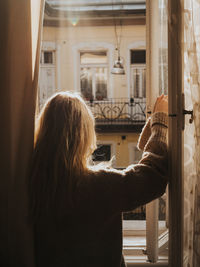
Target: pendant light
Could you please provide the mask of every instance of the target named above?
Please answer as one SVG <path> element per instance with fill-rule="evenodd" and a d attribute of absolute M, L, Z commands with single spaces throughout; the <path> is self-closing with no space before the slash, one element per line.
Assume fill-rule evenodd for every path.
<path fill-rule="evenodd" d="M 114 27 L 115 31 L 116 45 L 117 55 L 118 55 L 117 59 L 114 63 L 114 65 L 111 71 L 111 74 L 117 74 L 124 75 L 125 73 L 125 72 L 122 59 L 121 60 L 120 51 L 121 38 L 122 28 L 122 23 L 120 20 L 121 31 L 119 36 L 118 37 L 117 28 L 116 21 L 114 18 Z"/>

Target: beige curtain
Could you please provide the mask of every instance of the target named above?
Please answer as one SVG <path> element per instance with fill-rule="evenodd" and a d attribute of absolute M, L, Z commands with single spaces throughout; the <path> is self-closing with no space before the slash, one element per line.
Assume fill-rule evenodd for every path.
<path fill-rule="evenodd" d="M 184 7 L 181 12 L 184 12 L 184 42 L 183 46 L 184 52 L 184 89 L 186 105 L 186 110 L 194 110 L 194 124 L 189 124 L 189 119 L 186 115 L 186 127 L 184 133 L 184 267 L 200 267 L 200 0 L 184 0 Z"/>
<path fill-rule="evenodd" d="M 27 209 L 28 205 L 27 190 L 27 185 L 26 181 L 31 152 L 33 147 L 33 137 L 34 119 L 39 63 L 40 39 L 44 1 L 40 0 L 1 0 L 0 3 L 0 90 L 0 130 L 1 134 L 0 143 L 0 239 L 0 266 L 26 266 L 30 267 L 34 266 L 34 257 L 32 229 L 27 223 Z"/>

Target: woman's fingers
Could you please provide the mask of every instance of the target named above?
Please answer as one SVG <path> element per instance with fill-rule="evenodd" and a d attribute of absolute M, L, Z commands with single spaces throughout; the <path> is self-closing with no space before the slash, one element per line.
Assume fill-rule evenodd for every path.
<path fill-rule="evenodd" d="M 168 96 L 163 94 L 162 95 L 158 97 L 154 106 L 153 112 L 163 112 L 168 113 Z"/>

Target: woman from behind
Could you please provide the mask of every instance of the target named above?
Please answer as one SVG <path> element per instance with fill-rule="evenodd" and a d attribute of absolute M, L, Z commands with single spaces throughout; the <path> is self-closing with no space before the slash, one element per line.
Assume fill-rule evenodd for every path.
<path fill-rule="evenodd" d="M 139 146 L 144 152 L 141 161 L 136 165 L 130 165 L 125 171 L 118 171 L 110 168 L 89 166 L 91 156 L 96 147 L 95 125 L 93 115 L 81 97 L 74 93 L 65 92 L 54 95 L 44 106 L 37 121 L 35 133 L 35 144 L 32 162 L 29 187 L 30 191 L 30 215 L 31 221 L 34 225 L 36 260 L 36 267 L 61 267 L 66 266 L 81 267 L 116 267 L 125 266 L 122 254 L 122 211 L 129 211 L 158 197 L 164 193 L 167 182 L 167 146 L 166 142 L 167 120 L 167 99 L 163 96 L 159 97 L 154 108 L 155 112 L 144 128 L 139 141 Z"/>

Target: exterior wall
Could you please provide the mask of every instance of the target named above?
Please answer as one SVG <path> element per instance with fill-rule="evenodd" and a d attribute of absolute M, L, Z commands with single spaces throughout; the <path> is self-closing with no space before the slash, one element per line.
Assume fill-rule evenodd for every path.
<path fill-rule="evenodd" d="M 97 137 L 98 143 L 102 144 L 106 143 L 111 144 L 115 147 L 113 148 L 115 159 L 113 163 L 113 167 L 120 168 L 126 168 L 129 164 L 133 163 L 131 161 L 131 157 L 130 152 L 131 154 L 130 148 L 131 150 L 130 144 L 137 144 L 139 134 L 135 133 L 119 133 L 115 134 L 111 133 L 109 134 L 98 134 Z M 123 140 L 124 136 L 126 138 Z"/>
<path fill-rule="evenodd" d="M 56 87 L 55 91 L 65 90 L 72 91 L 77 91 L 79 86 L 79 70 L 78 72 L 79 65 L 77 53 L 81 47 L 89 48 L 92 44 L 93 47 L 100 47 L 104 45 L 110 50 L 109 67 L 111 71 L 115 59 L 116 60 L 117 55 L 115 51 L 115 37 L 114 26 L 76 27 L 43 27 L 43 48 L 48 49 L 48 44 L 55 43 L 55 54 L 56 58 L 55 67 L 55 83 Z M 131 26 L 122 26 L 122 34 L 120 54 L 124 61 L 125 75 L 109 75 L 108 92 L 108 97 L 115 98 L 124 98 L 129 97 L 129 93 L 128 89 L 130 84 L 129 79 L 130 74 L 129 69 L 130 65 L 129 52 L 130 48 L 145 48 L 145 25 L 133 25 Z M 98 134 L 97 139 L 100 144 L 105 143 L 111 143 L 113 148 L 113 153 L 115 156 L 114 167 L 121 168 L 127 167 L 131 163 L 130 144 L 136 144 L 138 139 L 138 133 L 111 133 L 109 134 Z M 117 31 L 120 36 L 120 28 L 118 25 Z"/>
<path fill-rule="evenodd" d="M 60 85 L 60 88 L 57 87 L 58 90 L 77 90 L 78 76 L 75 72 L 78 71 L 75 67 L 75 54 L 74 50 L 80 43 L 87 48 L 87 44 L 93 44 L 104 43 L 110 45 L 112 48 L 112 53 L 111 58 L 109 63 L 109 67 L 112 68 L 114 61 L 118 55 L 114 56 L 115 43 L 116 45 L 115 37 L 114 26 L 82 27 L 73 26 L 75 27 L 43 27 L 43 42 L 55 42 L 57 47 L 59 47 L 59 51 L 60 63 L 60 82 L 57 80 L 56 85 Z M 124 61 L 124 65 L 126 73 L 125 75 L 110 75 L 110 86 L 109 90 L 111 90 L 110 95 L 112 97 L 120 98 L 123 97 L 129 97 L 128 92 L 128 81 L 129 77 L 126 76 L 129 74 L 128 68 L 130 67 L 126 65 L 128 65 L 129 59 L 128 60 L 129 52 L 128 54 L 129 47 L 135 43 L 145 42 L 145 25 L 131 25 L 129 26 L 122 26 L 121 55 Z M 117 30 L 120 36 L 120 28 L 118 25 Z M 56 76 L 56 81 L 58 78 Z"/>

